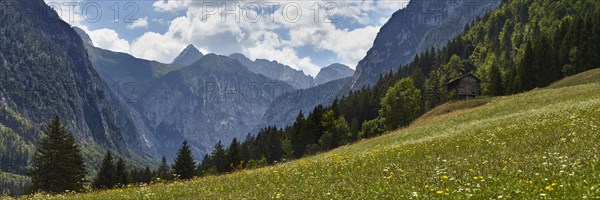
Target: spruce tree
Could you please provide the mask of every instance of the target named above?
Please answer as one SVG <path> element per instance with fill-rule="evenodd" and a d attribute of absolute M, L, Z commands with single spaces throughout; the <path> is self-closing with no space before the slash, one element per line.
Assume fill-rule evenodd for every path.
<path fill-rule="evenodd" d="M 115 169 L 115 178 L 116 178 L 115 182 L 117 186 L 126 186 L 128 183 L 129 185 L 129 174 L 126 168 L 126 166 L 124 160 L 121 158 L 120 157 L 116 164 Z"/>
<path fill-rule="evenodd" d="M 151 169 L 150 169 L 147 165 L 141 175 L 141 182 L 146 183 L 150 183 L 152 181 L 153 173 Z"/>
<path fill-rule="evenodd" d="M 157 171 L 157 178 L 159 178 L 163 180 L 172 180 L 172 175 L 170 171 L 170 168 L 168 164 L 165 156 L 163 156 L 161 161 L 161 165 L 159 167 Z"/>
<path fill-rule="evenodd" d="M 240 144 L 237 139 L 238 138 L 234 138 L 228 149 L 226 153 L 227 161 L 227 162 L 229 165 L 229 171 L 232 171 L 238 168 L 241 163 L 240 154 Z"/>
<path fill-rule="evenodd" d="M 86 172 L 83 158 L 80 151 L 79 147 L 76 143 L 74 137 L 68 132 L 57 115 L 51 122 L 47 124 L 44 133 L 46 137 L 41 140 L 38 148 L 32 159 L 32 167 L 30 173 L 32 181 L 32 185 L 30 189 L 35 192 L 61 193 L 67 191 L 79 191 L 83 189 L 83 184 Z"/>
<path fill-rule="evenodd" d="M 211 164 L 215 167 L 217 172 L 220 173 L 222 173 L 226 171 L 227 169 L 227 165 L 225 155 L 225 151 L 221 141 L 219 141 L 215 146 L 211 156 Z"/>
<path fill-rule="evenodd" d="M 115 164 L 113 160 L 112 154 L 109 150 L 105 156 L 100 167 L 100 169 L 93 183 L 93 187 L 99 189 L 109 189 L 114 187 L 117 182 L 116 169 L 116 168 Z"/>
<path fill-rule="evenodd" d="M 503 95 L 503 89 L 501 73 L 497 65 L 495 64 L 493 64 L 489 72 L 489 76 L 491 85 L 490 89 L 491 91 L 491 95 L 495 95 L 498 96 Z"/>
<path fill-rule="evenodd" d="M 189 146 L 188 147 L 187 141 L 184 141 L 181 148 L 179 150 L 177 154 L 177 157 L 174 162 L 173 169 L 174 173 L 178 175 L 180 179 L 190 179 L 194 177 L 196 165 L 192 155 L 192 153 Z"/>

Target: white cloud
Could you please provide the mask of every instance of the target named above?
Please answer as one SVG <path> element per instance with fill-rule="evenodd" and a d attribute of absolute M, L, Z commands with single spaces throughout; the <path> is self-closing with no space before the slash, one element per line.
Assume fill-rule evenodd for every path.
<path fill-rule="evenodd" d="M 244 49 L 243 53 L 252 59 L 263 58 L 274 60 L 286 65 L 294 67 L 301 70 L 307 74 L 314 76 L 320 71 L 320 67 L 312 63 L 311 58 L 307 57 L 303 57 L 301 58 L 297 56 L 297 52 L 293 48 L 284 46 L 281 43 L 279 37 L 276 33 L 272 32 L 267 32 L 260 35 L 262 39 L 256 46 L 249 47 Z"/>
<path fill-rule="evenodd" d="M 191 2 L 191 0 L 158 0 L 154 3 L 153 4 L 153 8 L 154 6 L 155 10 L 164 12 L 171 11 L 185 10 L 189 5 Z"/>
<path fill-rule="evenodd" d="M 92 30 L 94 31 L 87 30 L 87 27 L 79 27 L 86 31 L 92 40 L 94 46 L 104 49 L 106 49 L 117 52 L 130 53 L 130 46 L 128 41 L 119 37 L 119 34 L 115 30 L 109 29 L 103 28 L 105 29 Z"/>
<path fill-rule="evenodd" d="M 180 52 L 187 44 L 182 43 L 179 41 L 168 35 L 163 35 L 158 33 L 152 32 L 148 32 L 143 35 L 134 41 L 131 46 L 131 54 L 136 57 L 150 60 L 154 60 L 165 63 L 170 63 Z"/>
<path fill-rule="evenodd" d="M 147 28 L 149 24 L 148 21 L 148 17 L 143 17 L 145 18 L 140 18 L 134 22 L 130 24 L 127 25 L 126 28 L 129 29 L 143 28 Z"/>

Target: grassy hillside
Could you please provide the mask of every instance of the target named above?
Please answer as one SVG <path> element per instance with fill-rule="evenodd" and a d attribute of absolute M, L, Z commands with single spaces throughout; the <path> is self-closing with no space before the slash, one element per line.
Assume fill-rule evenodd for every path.
<path fill-rule="evenodd" d="M 516 95 L 475 101 L 486 101 L 474 104 L 459 102 L 442 105 L 442 112 L 434 110 L 409 127 L 383 136 L 342 147 L 327 153 L 262 169 L 243 171 L 224 176 L 200 178 L 187 182 L 180 182 L 91 193 L 62 196 L 52 198 L 83 199 L 120 199 L 124 198 L 139 199 L 145 198 L 156 199 L 265 199 L 272 198 L 295 199 L 366 199 L 403 199 L 412 197 L 489 198 L 509 198 L 514 199 L 571 197 L 576 199 L 600 197 L 600 78 L 599 69 L 577 75 L 581 78 L 568 78 L 550 87 Z"/>

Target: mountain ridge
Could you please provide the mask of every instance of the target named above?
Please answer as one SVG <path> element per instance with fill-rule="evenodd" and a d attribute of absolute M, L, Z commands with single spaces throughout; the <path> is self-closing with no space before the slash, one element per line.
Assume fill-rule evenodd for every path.
<path fill-rule="evenodd" d="M 321 85 L 332 81 L 349 77 L 354 76 L 352 75 L 356 72 L 347 66 L 339 63 L 334 63 L 330 65 L 321 69 L 315 78 L 315 85 Z"/>
<path fill-rule="evenodd" d="M 248 58 L 244 55 L 239 53 L 233 53 L 229 57 L 237 60 L 245 66 L 251 71 L 255 73 L 264 75 L 272 79 L 286 82 L 292 86 L 297 89 L 305 89 L 314 86 L 314 80 L 312 76 L 307 75 L 301 70 L 296 70 L 289 66 L 282 64 L 277 61 L 272 61 L 265 59 L 257 59 L 253 61 Z"/>

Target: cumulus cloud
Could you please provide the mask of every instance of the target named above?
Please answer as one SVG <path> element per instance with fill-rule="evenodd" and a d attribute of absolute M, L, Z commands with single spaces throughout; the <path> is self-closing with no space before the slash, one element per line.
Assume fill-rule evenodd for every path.
<path fill-rule="evenodd" d="M 165 63 L 170 63 L 180 52 L 186 45 L 178 40 L 174 39 L 171 35 L 163 35 L 158 33 L 152 32 L 148 32 L 143 35 L 134 41 L 131 46 L 131 54 L 136 57 L 145 59 L 150 60 L 154 60 Z"/>
<path fill-rule="evenodd" d="M 103 28 L 104 29 L 91 30 L 93 31 L 87 30 L 87 27 L 82 27 L 88 34 L 92 40 L 94 46 L 101 48 L 106 49 L 117 52 L 130 53 L 130 45 L 128 41 L 124 39 L 120 38 L 119 34 L 115 30 Z"/>
<path fill-rule="evenodd" d="M 148 17 L 143 17 L 145 18 L 140 18 L 134 22 L 130 24 L 127 25 L 126 28 L 129 29 L 143 28 L 147 28 L 149 24 L 148 21 Z"/>

